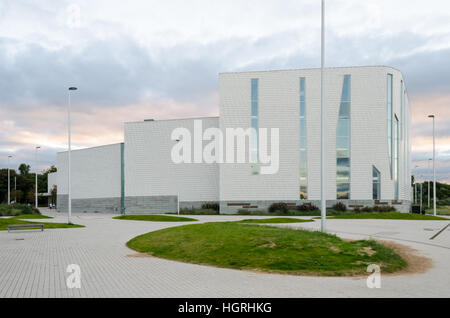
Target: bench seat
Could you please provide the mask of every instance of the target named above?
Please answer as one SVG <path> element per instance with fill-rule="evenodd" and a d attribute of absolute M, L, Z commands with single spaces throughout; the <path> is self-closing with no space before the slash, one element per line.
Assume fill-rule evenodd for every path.
<path fill-rule="evenodd" d="M 8 226 L 8 232 L 10 232 L 10 230 L 17 229 L 35 229 L 40 228 L 42 232 L 44 229 L 44 224 L 11 224 L 9 225 Z"/>

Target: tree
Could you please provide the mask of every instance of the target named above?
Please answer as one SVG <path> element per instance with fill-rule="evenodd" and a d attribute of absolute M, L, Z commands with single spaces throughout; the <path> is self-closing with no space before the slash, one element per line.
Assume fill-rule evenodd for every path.
<path fill-rule="evenodd" d="M 23 193 L 22 191 L 18 189 L 19 190 L 12 190 L 11 193 L 11 201 L 22 202 L 23 198 Z"/>
<path fill-rule="evenodd" d="M 56 204 L 57 202 L 57 187 L 58 186 L 54 185 L 50 192 L 51 194 L 51 200 L 52 204 Z"/>
<path fill-rule="evenodd" d="M 35 202 L 35 195 L 34 188 L 28 192 L 27 195 L 26 201 L 31 204 Z"/>
<path fill-rule="evenodd" d="M 24 163 L 20 164 L 20 165 L 18 169 L 19 170 L 21 175 L 28 175 L 30 170 L 30 165 L 28 165 Z"/>

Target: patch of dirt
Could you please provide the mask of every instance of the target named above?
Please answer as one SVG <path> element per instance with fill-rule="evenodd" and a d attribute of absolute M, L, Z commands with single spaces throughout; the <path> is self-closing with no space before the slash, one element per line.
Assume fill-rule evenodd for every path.
<path fill-rule="evenodd" d="M 394 273 L 386 273 L 382 274 L 391 276 L 409 274 L 419 274 L 424 273 L 433 267 L 433 263 L 432 259 L 419 255 L 419 252 L 415 249 L 390 241 L 377 241 L 380 243 L 392 249 L 402 257 L 407 263 L 407 267 L 401 270 Z"/>
<path fill-rule="evenodd" d="M 363 250 L 368 256 L 371 256 L 376 253 L 369 245 L 368 247 L 364 247 Z"/>
<path fill-rule="evenodd" d="M 270 243 L 265 244 L 258 246 L 261 247 L 266 248 L 264 247 L 274 248 L 276 245 L 276 243 L 272 242 Z"/>
<path fill-rule="evenodd" d="M 341 249 L 338 247 L 334 246 L 330 246 L 329 249 L 332 250 L 332 251 L 337 253 L 341 252 Z"/>
<path fill-rule="evenodd" d="M 152 257 L 151 255 L 144 253 L 137 253 L 135 254 L 130 254 L 126 255 L 126 257 L 135 258 L 143 258 Z"/>

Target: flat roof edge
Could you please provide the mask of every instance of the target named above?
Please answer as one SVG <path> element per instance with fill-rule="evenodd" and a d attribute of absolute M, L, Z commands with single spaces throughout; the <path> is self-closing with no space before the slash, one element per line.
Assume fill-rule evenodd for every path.
<path fill-rule="evenodd" d="M 320 67 L 313 67 L 309 68 L 302 68 L 282 69 L 260 70 L 261 71 L 256 70 L 252 71 L 241 71 L 223 72 L 219 72 L 219 75 L 232 74 L 254 73 L 273 72 L 294 71 L 318 70 L 320 70 Z M 401 73 L 403 73 L 398 69 L 394 67 L 385 65 L 366 65 L 364 66 L 347 66 L 329 67 L 325 67 L 325 69 L 339 69 L 360 68 L 387 68 L 395 70 Z"/>

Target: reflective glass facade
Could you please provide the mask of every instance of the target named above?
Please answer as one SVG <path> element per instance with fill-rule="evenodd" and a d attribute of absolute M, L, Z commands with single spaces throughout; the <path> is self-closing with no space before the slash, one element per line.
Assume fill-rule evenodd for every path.
<path fill-rule="evenodd" d="M 300 199 L 307 199 L 308 192 L 307 189 L 308 186 L 307 181 L 307 146 L 306 123 L 306 88 L 305 77 L 301 77 L 299 85 L 300 83 L 299 92 L 300 92 L 299 107 L 300 119 L 299 117 L 300 129 L 300 159 L 299 163 L 300 165 L 299 169 L 300 177 L 299 175 L 300 187 Z"/>
<path fill-rule="evenodd" d="M 375 167 L 373 165 L 373 200 L 380 200 L 380 193 L 381 189 L 380 182 L 381 182 L 380 178 L 380 174 L 379 170 Z"/>
<path fill-rule="evenodd" d="M 344 78 L 339 113 L 337 127 L 336 153 L 337 163 L 337 173 L 336 177 L 337 187 L 337 199 L 350 199 L 350 117 L 351 95 L 351 75 L 345 75 Z"/>
<path fill-rule="evenodd" d="M 389 158 L 390 170 L 391 180 L 393 175 L 392 170 L 392 166 L 393 136 L 392 130 L 393 124 L 393 78 L 392 74 L 388 74 L 387 77 L 387 127 L 388 149 L 388 154 Z"/>
<path fill-rule="evenodd" d="M 395 116 L 394 127 L 394 199 L 397 200 L 399 199 L 399 181 L 398 183 L 399 175 L 399 121 L 397 117 L 398 116 Z"/>
<path fill-rule="evenodd" d="M 250 158 L 251 162 L 257 162 L 258 160 L 258 107 L 259 107 L 258 103 L 259 93 L 259 79 L 251 79 L 251 125 L 252 131 L 250 141 Z"/>

